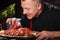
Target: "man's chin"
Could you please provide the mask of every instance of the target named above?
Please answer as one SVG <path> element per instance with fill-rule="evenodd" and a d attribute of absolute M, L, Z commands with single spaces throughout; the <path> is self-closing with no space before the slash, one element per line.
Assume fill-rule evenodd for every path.
<path fill-rule="evenodd" d="M 26 17 L 30 20 L 33 18 L 31 17 Z"/>

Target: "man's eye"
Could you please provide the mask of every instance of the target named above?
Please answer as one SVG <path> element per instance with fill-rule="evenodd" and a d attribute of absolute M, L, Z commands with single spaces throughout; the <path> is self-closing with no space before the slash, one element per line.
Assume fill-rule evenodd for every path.
<path fill-rule="evenodd" d="M 21 0 L 24 1 L 26 0 Z"/>
<path fill-rule="evenodd" d="M 26 8 L 24 9 L 28 10 L 30 9 Z"/>

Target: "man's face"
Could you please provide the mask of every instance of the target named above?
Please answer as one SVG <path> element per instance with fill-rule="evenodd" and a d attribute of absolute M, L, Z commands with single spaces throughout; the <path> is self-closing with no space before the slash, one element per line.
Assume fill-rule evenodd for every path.
<path fill-rule="evenodd" d="M 21 5 L 23 9 L 23 14 L 25 14 L 26 15 L 28 19 L 32 19 L 32 18 L 36 17 L 36 16 L 38 13 L 40 9 L 39 10 L 38 3 L 31 0 L 24 0 L 26 1 L 21 1 Z"/>

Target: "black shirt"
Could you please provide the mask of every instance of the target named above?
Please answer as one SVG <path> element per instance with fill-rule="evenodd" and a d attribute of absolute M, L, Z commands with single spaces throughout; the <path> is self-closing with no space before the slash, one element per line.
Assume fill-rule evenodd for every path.
<path fill-rule="evenodd" d="M 47 4 L 49 5 L 45 4 L 42 4 L 44 5 L 42 13 L 36 18 L 33 18 L 32 21 L 32 30 L 39 31 L 45 30 L 50 31 L 60 31 L 60 8 L 59 8 L 55 6 Z M 22 26 L 25 27 L 30 28 L 30 19 L 29 21 L 26 17 L 22 19 L 21 22 Z"/>

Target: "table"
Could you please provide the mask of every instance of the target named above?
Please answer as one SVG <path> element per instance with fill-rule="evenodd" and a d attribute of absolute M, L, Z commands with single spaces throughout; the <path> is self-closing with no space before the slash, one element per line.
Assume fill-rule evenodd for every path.
<path fill-rule="evenodd" d="M 26 37 L 18 36 L 4 36 L 0 35 L 0 40 L 35 40 L 37 38 L 34 36 L 30 37 Z M 60 40 L 60 36 L 59 38 L 49 39 L 47 40 Z"/>

